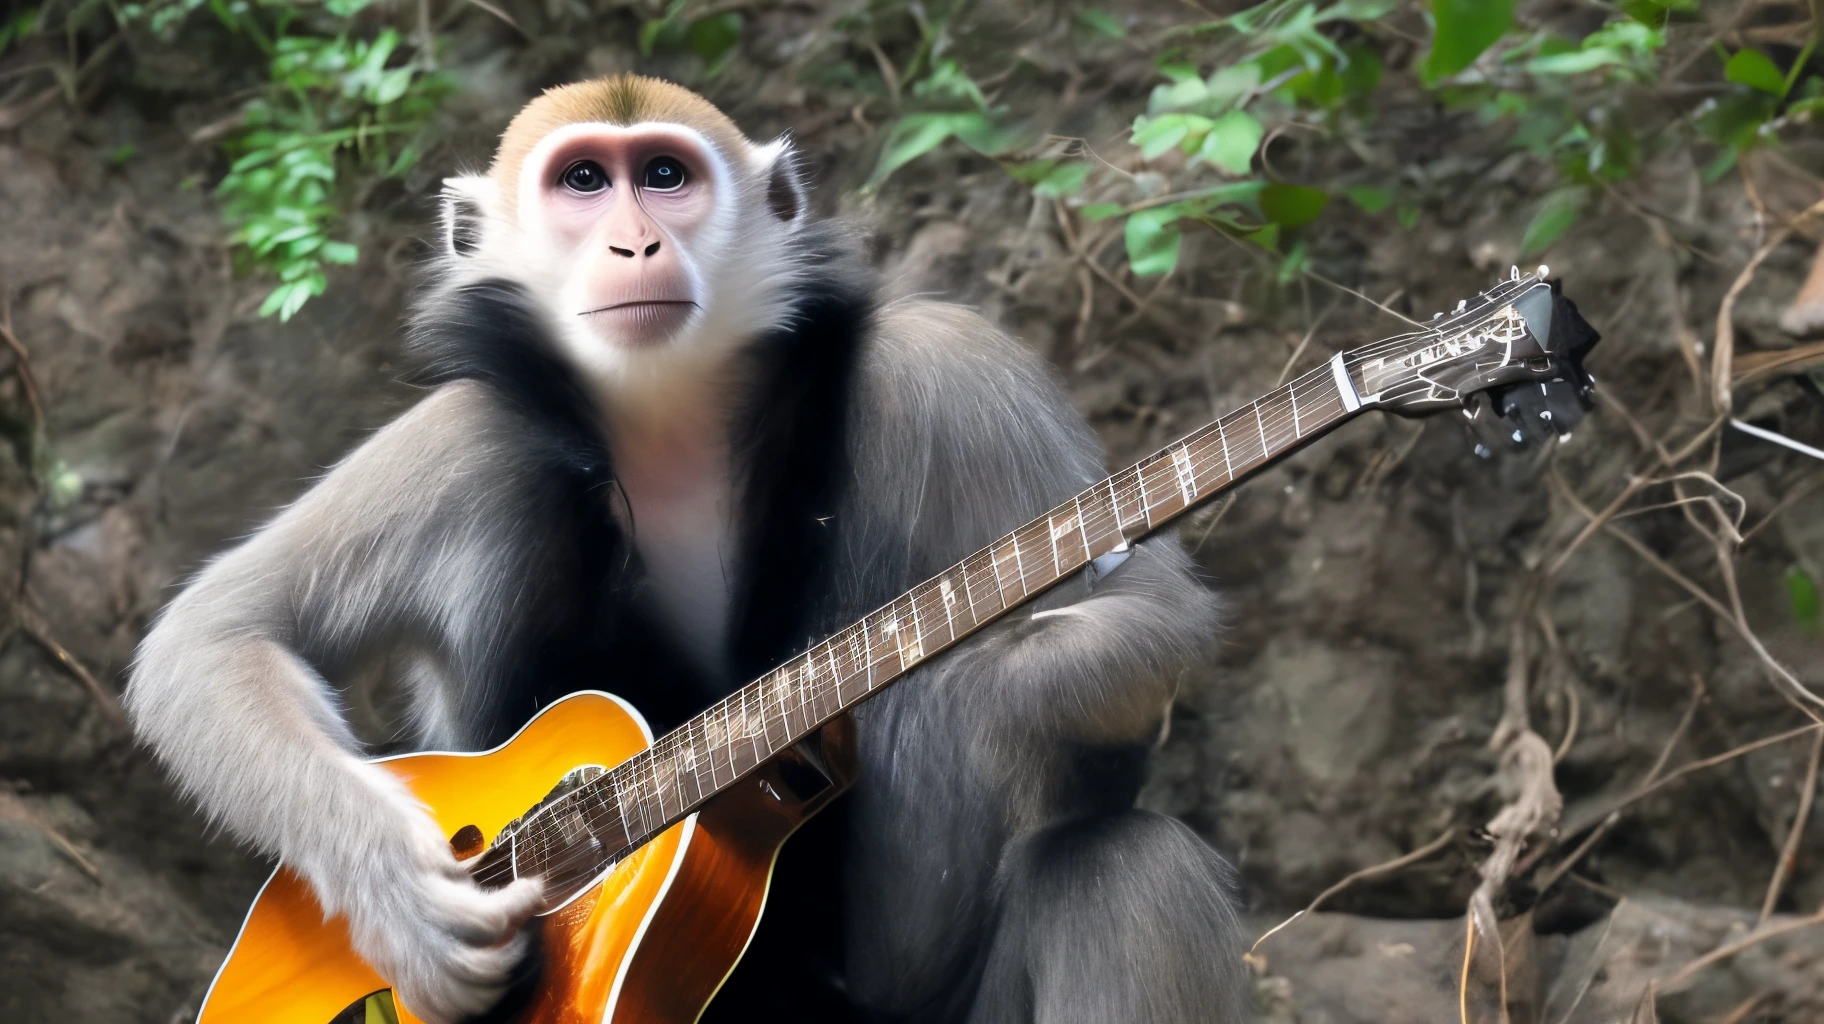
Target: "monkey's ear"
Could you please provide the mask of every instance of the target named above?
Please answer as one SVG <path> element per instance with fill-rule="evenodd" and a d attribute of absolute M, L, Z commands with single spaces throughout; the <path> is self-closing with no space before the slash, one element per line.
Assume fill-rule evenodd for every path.
<path fill-rule="evenodd" d="M 766 182 L 765 197 L 767 208 L 782 223 L 795 227 L 803 223 L 808 213 L 808 197 L 801 161 L 787 134 L 754 150 L 754 159 Z"/>
<path fill-rule="evenodd" d="M 441 215 L 445 250 L 450 256 L 469 257 L 480 251 L 484 235 L 484 226 L 495 215 L 497 192 L 494 180 L 484 176 L 458 176 L 444 179 Z"/>

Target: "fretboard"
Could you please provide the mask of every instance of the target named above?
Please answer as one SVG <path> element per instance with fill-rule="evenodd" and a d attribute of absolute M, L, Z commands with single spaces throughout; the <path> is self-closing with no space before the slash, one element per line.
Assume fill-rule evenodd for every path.
<path fill-rule="evenodd" d="M 514 875 L 541 874 L 553 896 L 587 883 L 620 856 L 681 819 L 776 755 L 926 661 L 1104 555 L 1124 550 L 1135 541 L 1339 424 L 1360 408 L 1357 393 L 1340 356 L 1113 475 L 967 557 L 726 697 L 633 757 L 543 806 L 496 839 L 476 874 L 485 884 L 503 883 Z"/>

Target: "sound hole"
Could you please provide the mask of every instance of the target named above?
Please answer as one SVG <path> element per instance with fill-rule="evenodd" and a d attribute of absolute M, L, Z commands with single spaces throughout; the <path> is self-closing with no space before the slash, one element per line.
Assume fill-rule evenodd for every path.
<path fill-rule="evenodd" d="M 458 860 L 465 860 L 481 852 L 484 846 L 484 837 L 477 825 L 469 824 L 458 830 L 450 839 L 451 849 Z"/>

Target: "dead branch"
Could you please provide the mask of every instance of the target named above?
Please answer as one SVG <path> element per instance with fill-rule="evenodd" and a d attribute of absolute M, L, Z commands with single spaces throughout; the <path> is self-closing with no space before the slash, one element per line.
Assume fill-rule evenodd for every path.
<path fill-rule="evenodd" d="M 96 866 L 66 837 L 7 785 L 0 785 L 0 817 L 24 822 L 39 831 L 97 885 L 102 884 L 102 875 Z"/>
<path fill-rule="evenodd" d="M 1688 731 L 1706 695 L 1702 677 L 1692 673 L 1693 694 L 1690 702 L 1670 737 L 1663 746 L 1655 762 L 1637 786 L 1636 791 L 1654 785 L 1678 744 Z M 1543 872 L 1535 884 L 1540 893 L 1549 890 L 1559 880 L 1620 820 L 1619 808 L 1614 808 L 1603 815 L 1589 835 L 1565 858 Z M 1516 873 L 1523 873 L 1552 847 L 1548 844 L 1535 851 L 1516 869 Z"/>
<path fill-rule="evenodd" d="M 1244 961 L 1263 969 L 1266 962 L 1255 955 L 1260 946 L 1272 936 L 1308 914 L 1315 912 L 1321 904 L 1359 882 L 1391 873 L 1409 865 L 1423 860 L 1445 847 L 1456 835 L 1455 828 L 1447 830 L 1429 843 L 1390 861 L 1357 870 L 1325 889 L 1303 909 L 1273 927 L 1259 937 L 1244 956 Z"/>
<path fill-rule="evenodd" d="M 1777 904 L 1782 888 L 1796 866 L 1797 853 L 1802 839 L 1816 792 L 1821 757 L 1824 753 L 1824 729 L 1820 729 L 1814 737 L 1803 784 L 1791 826 L 1784 842 L 1765 896 L 1757 923 L 1757 928 L 1765 925 Z"/>
<path fill-rule="evenodd" d="M 93 699 L 104 718 L 122 736 L 131 735 L 131 729 L 124 711 L 116 697 L 103 688 L 94 675 L 65 647 L 50 633 L 48 625 L 37 613 L 22 601 L 15 601 L 14 608 L 20 627 L 28 636 L 56 660 L 60 666 L 80 683 Z"/>
<path fill-rule="evenodd" d="M 1663 989 L 1674 989 L 1683 985 L 1704 969 L 1763 942 L 1819 925 L 1824 923 L 1824 909 L 1809 915 L 1762 927 L 1735 942 L 1729 943 L 1695 959 L 1661 981 L 1656 987 Z"/>
<path fill-rule="evenodd" d="M 12 296 L 10 284 L 0 283 L 0 337 L 13 352 L 16 359 L 15 372 L 19 378 L 32 414 L 35 436 L 42 437 L 45 421 L 45 414 L 40 392 L 27 349 L 15 332 L 12 315 Z"/>

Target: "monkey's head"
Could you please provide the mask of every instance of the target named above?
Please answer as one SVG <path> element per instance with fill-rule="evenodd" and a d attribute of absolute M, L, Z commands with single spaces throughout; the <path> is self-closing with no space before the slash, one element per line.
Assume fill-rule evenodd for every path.
<path fill-rule="evenodd" d="M 783 322 L 798 263 L 791 240 L 806 219 L 806 202 L 794 155 L 784 139 L 760 146 L 747 140 L 728 117 L 696 93 L 655 79 L 624 75 L 556 88 L 533 100 L 508 126 L 487 175 L 446 180 L 444 236 L 456 280 L 501 276 L 521 283 L 551 316 L 563 351 L 589 375 L 610 384 L 637 381 L 659 367 L 716 356 L 729 345 Z"/>

